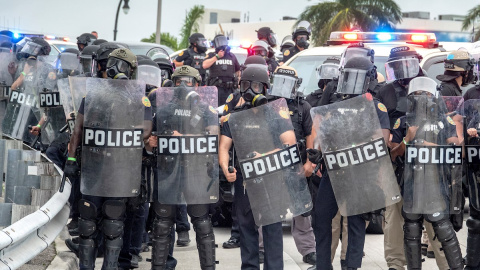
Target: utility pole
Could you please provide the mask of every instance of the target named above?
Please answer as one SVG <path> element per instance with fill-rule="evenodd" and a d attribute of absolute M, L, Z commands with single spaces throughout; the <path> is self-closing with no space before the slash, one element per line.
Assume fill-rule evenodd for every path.
<path fill-rule="evenodd" d="M 160 44 L 161 40 L 161 31 L 160 33 L 161 27 L 161 16 L 162 4 L 162 0 L 158 0 L 157 15 L 156 35 L 156 39 L 155 43 Z"/>

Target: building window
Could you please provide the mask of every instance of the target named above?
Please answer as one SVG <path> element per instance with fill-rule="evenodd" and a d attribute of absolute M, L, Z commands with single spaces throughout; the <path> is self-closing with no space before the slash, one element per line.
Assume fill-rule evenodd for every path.
<path fill-rule="evenodd" d="M 218 14 L 215 12 L 211 12 L 210 15 L 210 24 L 216 24 L 217 22 L 217 18 Z"/>

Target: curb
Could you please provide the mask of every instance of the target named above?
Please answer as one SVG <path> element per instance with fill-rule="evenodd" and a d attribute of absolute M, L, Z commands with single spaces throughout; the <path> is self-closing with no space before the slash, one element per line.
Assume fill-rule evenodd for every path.
<path fill-rule="evenodd" d="M 65 239 L 71 238 L 68 232 L 66 225 L 60 233 L 56 238 L 54 242 L 55 243 L 56 255 L 46 270 L 79 270 L 78 263 L 78 259 L 74 253 L 69 250 L 65 243 Z"/>

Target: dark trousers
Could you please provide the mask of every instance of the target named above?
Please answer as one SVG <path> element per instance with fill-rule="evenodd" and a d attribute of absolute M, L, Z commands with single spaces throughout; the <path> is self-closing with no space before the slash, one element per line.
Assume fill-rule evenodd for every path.
<path fill-rule="evenodd" d="M 315 213 L 313 216 L 314 221 L 313 223 L 316 242 L 316 248 L 317 262 L 316 260 L 317 270 L 331 270 L 331 264 L 332 220 L 338 211 L 338 207 L 328 174 L 325 174 L 322 178 L 318 190 L 318 194 L 321 196 L 316 196 L 315 201 Z M 346 256 L 346 262 L 348 267 L 357 268 L 361 268 L 365 238 L 365 221 L 361 216 L 357 215 L 348 217 L 348 246 Z"/>
<path fill-rule="evenodd" d="M 175 220 L 176 228 L 176 232 L 189 231 L 190 229 L 190 224 L 188 220 L 187 213 L 187 206 L 185 205 L 177 205 L 176 208 L 176 216 Z"/>
<path fill-rule="evenodd" d="M 148 209 L 148 202 L 140 205 L 136 208 L 131 207 L 127 207 L 123 239 L 123 244 L 122 249 L 120 253 L 119 260 L 119 267 L 128 269 L 130 266 L 132 255 L 139 255 L 142 243 L 143 235 L 145 229 L 146 217 L 147 217 L 145 213 Z"/>
<path fill-rule="evenodd" d="M 240 239 L 240 235 L 238 221 L 236 206 L 235 199 L 232 204 L 232 213 L 231 211 L 232 219 L 232 224 L 231 233 L 231 237 L 236 239 Z"/>
<path fill-rule="evenodd" d="M 247 193 L 244 193 L 242 176 L 237 173 L 237 179 L 235 183 L 235 193 L 234 200 L 238 222 L 240 241 L 241 258 L 242 264 L 241 269 L 246 269 L 251 270 L 256 269 L 260 270 L 259 257 L 259 241 L 258 226 L 256 226 Z M 262 226 L 263 237 L 265 253 L 264 264 L 264 270 L 280 270 L 284 268 L 283 259 L 283 248 L 282 223 L 278 222 L 270 225 Z"/>

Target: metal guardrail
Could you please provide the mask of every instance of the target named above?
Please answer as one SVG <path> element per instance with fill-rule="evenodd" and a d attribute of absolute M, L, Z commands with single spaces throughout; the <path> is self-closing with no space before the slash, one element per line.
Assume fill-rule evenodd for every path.
<path fill-rule="evenodd" d="M 67 203 L 71 190 L 71 185 L 69 181 L 66 181 L 63 193 L 57 191 L 40 209 L 33 213 L 24 217 L 13 224 L 0 231 L 0 270 L 11 270 L 16 269 L 29 261 L 40 253 L 50 245 L 61 231 L 66 224 L 69 217 L 70 208 Z M 55 166 L 56 171 L 61 175 L 64 174 L 59 167 Z M 42 155 L 47 161 L 51 162 L 43 153 Z"/>

